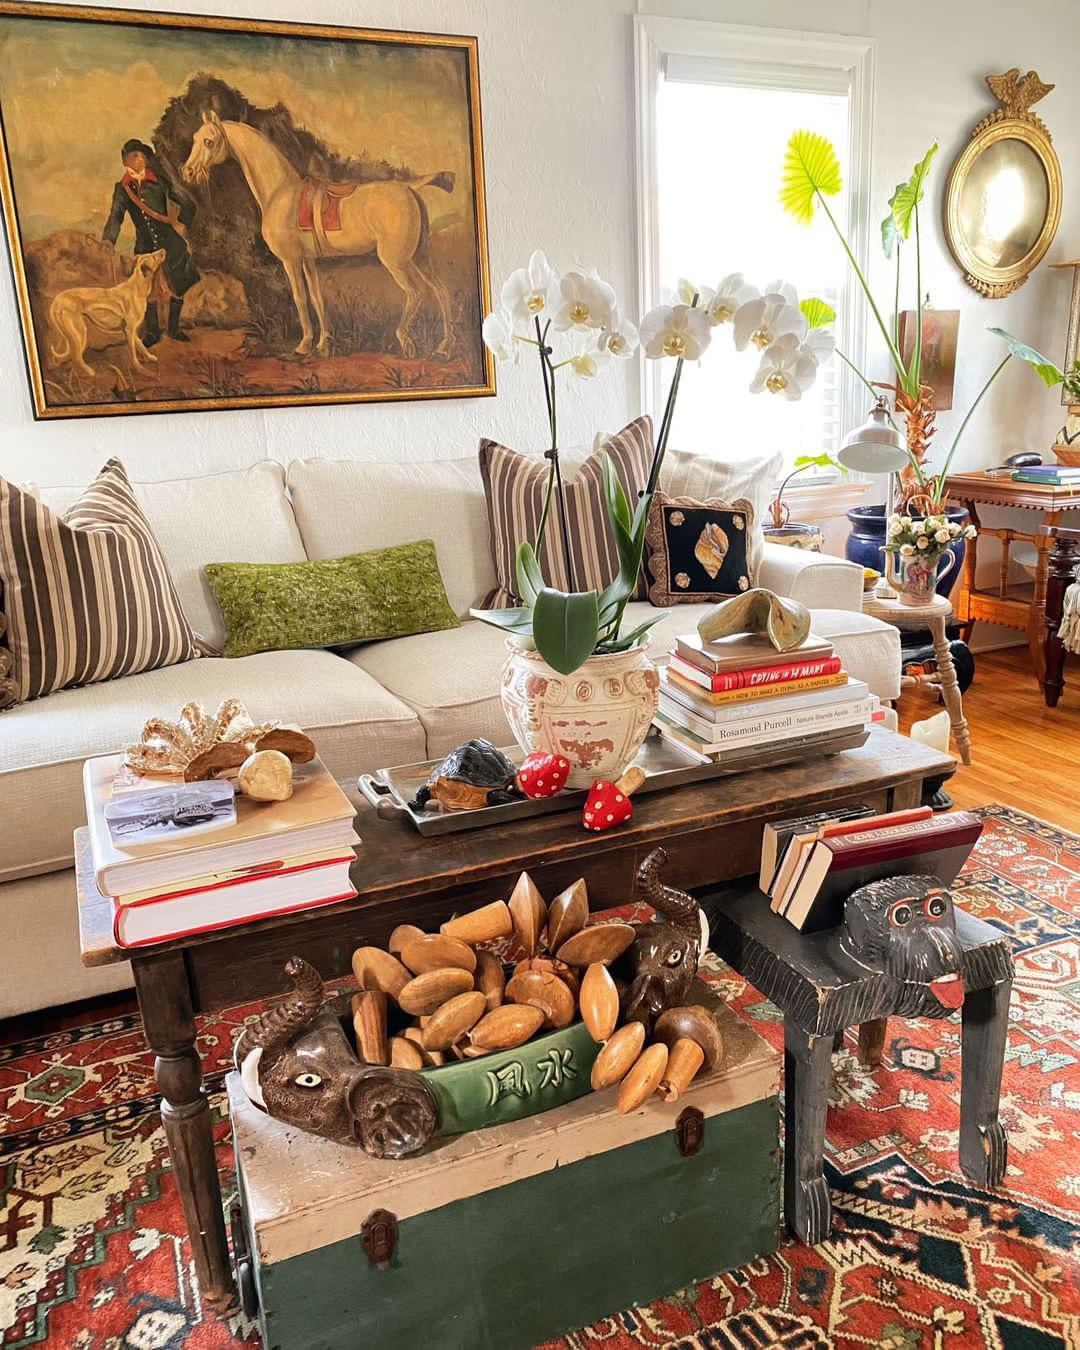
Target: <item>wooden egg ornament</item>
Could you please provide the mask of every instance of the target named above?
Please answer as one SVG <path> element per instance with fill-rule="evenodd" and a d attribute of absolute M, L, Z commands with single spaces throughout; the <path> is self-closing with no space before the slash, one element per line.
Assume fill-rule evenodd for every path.
<path fill-rule="evenodd" d="M 273 749 L 256 750 L 244 760 L 239 769 L 236 780 L 238 789 L 253 801 L 283 801 L 291 797 L 293 792 L 293 773 L 291 760 L 281 751 Z"/>
<path fill-rule="evenodd" d="M 569 1025 L 574 1018 L 576 1010 L 574 995 L 566 984 L 553 973 L 536 970 L 526 970 L 515 974 L 506 985 L 506 997 L 509 1002 L 538 1008 L 544 1015 L 544 1027 L 558 1029 Z"/>
<path fill-rule="evenodd" d="M 638 1108 L 655 1092 L 666 1071 L 669 1055 L 667 1046 L 657 1041 L 645 1049 L 620 1083 L 617 1098 L 617 1108 L 620 1113 L 626 1114 Z"/>
<path fill-rule="evenodd" d="M 517 775 L 518 788 L 528 797 L 534 799 L 554 796 L 565 787 L 570 771 L 569 761 L 562 756 L 541 752 L 535 752 L 524 758 Z"/>
<path fill-rule="evenodd" d="M 703 1051 L 703 1066 L 706 1071 L 711 1071 L 721 1059 L 723 1054 L 723 1037 L 712 1014 L 701 1005 L 691 1004 L 667 1009 L 657 1018 L 653 1032 L 653 1038 L 673 1048 L 680 1039 L 692 1039 Z"/>
<path fill-rule="evenodd" d="M 632 815 L 631 795 L 645 780 L 645 771 L 638 766 L 631 766 L 617 781 L 600 780 L 595 783 L 589 793 L 583 808 L 582 823 L 585 829 L 598 832 L 610 829 L 630 819 Z"/>
<path fill-rule="evenodd" d="M 391 1038 L 389 1045 L 391 1067 L 404 1068 L 418 1071 L 425 1067 L 425 1058 L 420 1048 L 404 1036 Z"/>
<path fill-rule="evenodd" d="M 401 961 L 415 976 L 436 969 L 457 968 L 471 972 L 475 971 L 477 959 L 476 954 L 470 946 L 462 940 L 441 934 L 420 936 L 407 943 L 398 954 Z"/>
<path fill-rule="evenodd" d="M 387 994 L 378 990 L 363 990 L 352 996 L 351 1007 L 358 1051 L 362 1060 L 370 1064 L 384 1065 L 388 1063 L 387 1021 Z"/>
<path fill-rule="evenodd" d="M 588 967 L 582 981 L 579 1001 L 583 1021 L 593 1039 L 599 1043 L 605 1043 L 614 1032 L 619 1017 L 620 1003 L 618 990 L 608 968 L 599 962 Z"/>
<path fill-rule="evenodd" d="M 608 965 L 622 954 L 635 941 L 636 931 L 632 925 L 621 922 L 611 922 L 588 926 L 559 947 L 556 954 L 559 960 L 573 966 L 587 966 L 597 963 Z"/>
<path fill-rule="evenodd" d="M 361 989 L 373 989 L 380 990 L 397 1000 L 399 994 L 412 977 L 410 973 L 397 958 L 375 946 L 365 946 L 355 950 L 352 957 L 352 967 L 354 975 Z"/>
<path fill-rule="evenodd" d="M 530 1005 L 506 1003 L 483 1016 L 467 1035 L 470 1045 L 486 1050 L 497 1050 L 514 1048 L 525 1043 L 541 1028 L 545 1016 L 540 1009 Z"/>
<path fill-rule="evenodd" d="M 535 955 L 547 916 L 547 905 L 528 873 L 523 871 L 515 884 L 509 903 L 515 937 L 528 955 Z"/>
<path fill-rule="evenodd" d="M 474 978 L 475 988 L 485 995 L 487 1012 L 502 1004 L 504 998 L 505 976 L 502 964 L 491 951 L 481 950 L 476 953 L 477 961 Z"/>
<path fill-rule="evenodd" d="M 472 973 L 458 968 L 447 968 L 423 973 L 412 978 L 400 991 L 397 1000 L 403 1011 L 414 1016 L 432 1015 L 444 1003 L 457 995 L 472 990 L 474 982 Z"/>
<path fill-rule="evenodd" d="M 499 900 L 465 914 L 453 918 L 440 925 L 440 932 L 445 935 L 455 937 L 472 944 L 509 936 L 513 930 L 513 920 L 507 903 Z"/>
<path fill-rule="evenodd" d="M 399 955 L 405 945 L 425 936 L 424 931 L 415 925 L 406 923 L 399 925 L 392 930 L 387 943 L 387 949 L 391 954 Z"/>
<path fill-rule="evenodd" d="M 579 878 L 553 899 L 548 909 L 547 924 L 547 940 L 550 950 L 555 951 L 584 927 L 590 914 L 585 880 Z"/>
<path fill-rule="evenodd" d="M 484 994 L 478 991 L 469 991 L 456 996 L 441 1005 L 430 1018 L 422 1033 L 422 1043 L 425 1050 L 447 1050 L 465 1035 L 485 1013 L 486 1003 Z"/>
<path fill-rule="evenodd" d="M 658 1085 L 657 1092 L 666 1102 L 675 1102 L 686 1089 L 702 1067 L 704 1062 L 704 1052 L 697 1042 L 688 1038 L 679 1038 L 670 1049 L 665 1072 Z"/>
<path fill-rule="evenodd" d="M 645 1028 L 641 1022 L 633 1022 L 620 1027 L 605 1044 L 594 1062 L 590 1080 L 592 1088 L 599 1092 L 620 1081 L 639 1057 L 645 1042 Z"/>

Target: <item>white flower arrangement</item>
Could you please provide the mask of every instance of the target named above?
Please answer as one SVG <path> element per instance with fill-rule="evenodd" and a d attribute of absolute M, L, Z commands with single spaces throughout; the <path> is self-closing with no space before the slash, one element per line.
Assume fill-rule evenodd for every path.
<path fill-rule="evenodd" d="M 922 519 L 896 514 L 892 514 L 887 524 L 887 541 L 884 547 L 887 552 L 896 552 L 905 557 L 913 556 L 917 551 L 930 560 L 938 558 L 950 544 L 961 538 L 970 539 L 978 532 L 972 524 L 963 525 L 948 521 L 944 515 L 929 516 Z"/>

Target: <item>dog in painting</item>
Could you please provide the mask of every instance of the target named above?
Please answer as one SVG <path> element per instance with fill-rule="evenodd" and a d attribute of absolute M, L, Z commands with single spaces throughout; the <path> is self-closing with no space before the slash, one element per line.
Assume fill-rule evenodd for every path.
<path fill-rule="evenodd" d="M 49 312 L 53 335 L 50 345 L 51 356 L 58 362 L 68 360 L 84 374 L 93 377 L 95 373 L 86 361 L 85 354 L 89 341 L 88 322 L 105 333 L 111 342 L 126 341 L 135 369 L 147 369 L 145 362 L 157 362 L 157 357 L 145 347 L 138 334 L 166 251 L 160 249 L 153 252 L 136 255 L 131 276 L 111 287 L 76 287 L 60 291 L 52 301 Z"/>

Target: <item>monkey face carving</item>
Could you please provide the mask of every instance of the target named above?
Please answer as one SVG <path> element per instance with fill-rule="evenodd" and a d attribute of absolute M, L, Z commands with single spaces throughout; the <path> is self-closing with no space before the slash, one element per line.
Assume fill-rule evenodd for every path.
<path fill-rule="evenodd" d="M 880 971 L 897 984 L 895 1013 L 908 1016 L 945 1017 L 963 1003 L 962 951 L 956 932 L 952 894 L 933 876 L 888 877 L 859 888 L 846 900 L 840 945 L 845 954 L 866 968 Z"/>

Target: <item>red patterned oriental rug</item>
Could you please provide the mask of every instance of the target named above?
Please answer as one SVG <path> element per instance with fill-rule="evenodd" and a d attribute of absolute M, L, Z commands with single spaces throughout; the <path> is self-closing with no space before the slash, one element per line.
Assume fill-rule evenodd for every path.
<path fill-rule="evenodd" d="M 1011 1143 L 1006 1185 L 996 1194 L 978 1189 L 956 1170 L 961 1054 L 958 1022 L 891 1022 L 884 1065 L 872 1075 L 858 1067 L 852 1039 L 836 1057 L 826 1159 L 836 1222 L 831 1240 L 812 1250 L 787 1241 L 776 1255 L 570 1334 L 544 1350 L 632 1350 L 636 1347 L 678 1347 L 682 1350 L 813 1350 L 817 1347 L 957 1350 L 980 1346 L 1032 1350 L 1080 1345 L 1080 839 L 1003 807 L 987 807 L 986 828 L 959 884 L 963 907 L 1012 934 L 1017 963 L 1002 1109 Z M 221 1320 L 201 1306 L 156 1105 L 151 1065 L 136 1017 L 123 1017 L 0 1048 L 4 1208 L 0 1238 L 0 1344 L 7 1350 L 45 1345 L 70 1350 L 230 1350 L 259 1344 L 256 1330 L 241 1315 Z M 224 1175 L 232 1175 L 221 1088 L 234 1030 L 252 1010 L 249 1005 L 205 1021 L 201 1030 Z M 716 980 L 731 1004 L 777 1046 L 783 1042 L 777 1012 L 740 978 L 725 971 Z"/>

